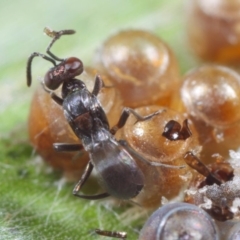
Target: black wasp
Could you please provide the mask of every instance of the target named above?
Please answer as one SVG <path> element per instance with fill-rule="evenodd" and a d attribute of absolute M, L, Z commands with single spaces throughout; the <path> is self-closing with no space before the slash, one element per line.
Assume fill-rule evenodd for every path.
<path fill-rule="evenodd" d="M 64 35 L 74 34 L 75 30 L 63 30 L 58 32 L 45 28 L 44 30 L 47 35 L 53 38 L 46 50 L 47 55 L 36 52 L 32 53 L 28 59 L 27 66 L 27 85 L 31 87 L 32 78 L 31 73 L 32 59 L 37 56 L 51 62 L 54 66 L 48 70 L 44 77 L 43 84 L 44 89 L 48 92 L 53 100 L 63 108 L 64 114 L 72 129 L 82 142 L 82 144 L 55 143 L 53 146 L 57 151 L 80 151 L 84 148 L 90 155 L 90 159 L 86 168 L 81 178 L 74 188 L 73 193 L 77 197 L 94 200 L 112 196 L 122 199 L 127 200 L 137 196 L 144 186 L 144 176 L 134 159 L 137 159 L 153 166 L 163 166 L 173 168 L 181 168 L 181 166 L 172 166 L 148 161 L 129 146 L 125 140 L 116 140 L 114 136 L 117 131 L 124 126 L 130 114 L 133 114 L 136 118 L 136 122 L 148 120 L 161 112 L 162 110 L 143 117 L 138 114 L 132 109 L 128 108 L 124 108 L 117 124 L 110 129 L 107 117 L 102 107 L 97 98 L 97 96 L 101 90 L 105 86 L 100 76 L 96 76 L 94 86 L 92 92 L 89 91 L 83 81 L 74 78 L 84 71 L 83 63 L 80 59 L 73 57 L 62 59 L 55 56 L 50 50 L 55 41 Z M 88 196 L 79 194 L 82 187 L 92 172 L 94 166 L 97 170 L 99 182 L 106 192 L 100 194 Z M 115 232 L 100 230 L 96 229 L 95 232 L 100 235 L 109 236 L 125 239 L 127 234 L 123 232 Z M 57 89 L 62 84 L 61 98 L 52 91 Z"/>
<path fill-rule="evenodd" d="M 32 81 L 31 72 L 32 59 L 37 56 L 51 62 L 55 66 L 48 70 L 44 78 L 43 85 L 44 89 L 48 92 L 56 103 L 62 106 L 65 116 L 75 134 L 82 140 L 82 144 L 77 144 L 55 143 L 54 148 L 58 151 L 80 151 L 84 148 L 90 155 L 90 160 L 81 178 L 74 188 L 73 193 L 77 197 L 94 200 L 103 198 L 110 195 L 122 199 L 130 199 L 138 195 L 144 185 L 144 175 L 133 158 L 136 158 L 149 164 L 157 166 L 164 166 L 164 164 L 158 163 L 151 163 L 145 159 L 136 152 L 123 140 L 116 140 L 114 136 L 118 129 L 124 126 L 130 114 L 134 115 L 138 121 L 145 121 L 160 113 L 160 110 L 150 115 L 142 117 L 132 109 L 128 108 L 124 108 L 117 124 L 110 129 L 107 117 L 102 107 L 97 98 L 101 88 L 105 87 L 101 77 L 97 75 L 95 79 L 95 83 L 92 92 L 89 91 L 83 81 L 73 78 L 82 73 L 84 69 L 82 61 L 78 58 L 72 57 L 65 59 L 61 59 L 55 56 L 50 50 L 54 42 L 63 35 L 75 34 L 75 30 L 63 30 L 58 32 L 45 28 L 45 33 L 49 36 L 53 38 L 47 49 L 47 55 L 35 52 L 30 55 L 27 64 L 27 85 L 30 86 Z M 96 168 L 99 178 L 99 182 L 106 192 L 100 194 L 88 196 L 79 194 L 81 188 L 87 180 L 94 167 Z M 62 83 L 62 98 L 58 96 L 52 91 L 58 88 Z M 56 64 L 57 61 L 61 63 Z"/>

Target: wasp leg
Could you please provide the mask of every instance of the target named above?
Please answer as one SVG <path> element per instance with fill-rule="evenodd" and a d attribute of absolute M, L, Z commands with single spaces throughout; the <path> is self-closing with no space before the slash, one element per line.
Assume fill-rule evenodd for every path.
<path fill-rule="evenodd" d="M 114 135 L 115 135 L 117 131 L 125 125 L 128 118 L 129 118 L 130 114 L 133 114 L 135 117 L 137 121 L 135 123 L 142 121 L 150 120 L 153 117 L 165 111 L 165 108 L 164 110 L 160 110 L 148 115 L 144 116 L 142 116 L 139 114 L 134 110 L 130 108 L 124 108 L 117 124 L 111 128 L 110 132 Z"/>
<path fill-rule="evenodd" d="M 75 144 L 59 143 L 54 143 L 53 146 L 54 149 L 59 152 L 65 151 L 69 152 L 67 151 L 81 151 L 83 148 L 82 144 Z"/>
<path fill-rule="evenodd" d="M 181 169 L 185 167 L 185 165 L 177 166 L 176 166 L 165 164 L 158 162 L 151 161 L 147 160 L 147 159 L 137 152 L 131 147 L 129 145 L 125 140 L 120 140 L 118 141 L 120 145 L 124 147 L 132 156 L 147 164 L 152 166 L 156 166 L 170 168 L 177 169 Z"/>
<path fill-rule="evenodd" d="M 63 105 L 63 101 L 65 101 L 57 95 L 52 91 L 49 90 L 43 82 L 42 83 L 43 89 L 48 93 L 49 93 L 51 97 L 58 105 L 62 106 Z"/>
<path fill-rule="evenodd" d="M 73 195 L 80 198 L 91 200 L 96 200 L 108 197 L 110 195 L 107 193 L 103 193 L 95 195 L 82 195 L 78 193 L 89 177 L 93 169 L 93 164 L 90 162 L 89 162 L 81 178 L 77 184 L 75 186 L 73 190 Z"/>

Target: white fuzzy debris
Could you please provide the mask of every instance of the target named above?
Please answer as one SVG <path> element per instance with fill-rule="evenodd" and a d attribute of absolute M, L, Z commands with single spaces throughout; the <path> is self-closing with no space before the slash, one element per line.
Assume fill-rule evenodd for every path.
<path fill-rule="evenodd" d="M 195 195 L 198 191 L 196 189 L 190 188 L 192 189 L 187 189 L 183 192 L 186 193 L 188 195 Z"/>
<path fill-rule="evenodd" d="M 187 182 L 191 181 L 189 180 L 192 179 L 192 174 L 189 170 L 189 172 L 183 175 L 179 175 L 179 176 L 183 181 Z"/>
<path fill-rule="evenodd" d="M 206 186 L 204 187 L 200 189 L 199 188 L 199 193 L 205 194 L 207 192 L 208 188 L 208 186 Z"/>
<path fill-rule="evenodd" d="M 197 146 L 196 147 L 192 149 L 192 153 L 197 156 L 200 152 L 201 154 L 202 148 L 203 147 L 199 145 Z"/>
<path fill-rule="evenodd" d="M 240 176 L 240 151 L 237 151 L 229 150 L 229 154 L 231 159 L 229 159 L 229 162 L 232 167 L 234 170 L 234 175 L 236 176 Z"/>
<path fill-rule="evenodd" d="M 161 200 L 161 204 L 164 205 L 169 203 L 169 201 L 166 197 L 162 196 Z"/>
<path fill-rule="evenodd" d="M 229 150 L 229 154 L 232 159 L 236 159 L 240 160 L 240 151 Z"/>
<path fill-rule="evenodd" d="M 205 196 L 204 197 L 204 203 L 200 204 L 199 207 L 206 209 L 211 209 L 212 207 L 212 201 L 208 198 Z"/>
<path fill-rule="evenodd" d="M 235 214 L 239 213 L 240 209 L 240 198 L 236 198 L 236 200 L 235 198 L 232 204 L 231 211 Z"/>
<path fill-rule="evenodd" d="M 219 185 L 215 184 L 211 185 L 207 185 L 199 189 L 195 187 L 191 187 L 191 188 L 185 191 L 186 195 L 193 196 L 193 198 L 196 202 L 198 206 L 204 209 L 210 209 L 214 207 L 212 206 L 222 209 L 226 209 L 230 210 L 233 214 L 233 218 L 240 218 L 240 149 L 237 151 L 229 150 L 230 159 L 228 161 L 233 169 L 234 178 L 230 180 Z"/>

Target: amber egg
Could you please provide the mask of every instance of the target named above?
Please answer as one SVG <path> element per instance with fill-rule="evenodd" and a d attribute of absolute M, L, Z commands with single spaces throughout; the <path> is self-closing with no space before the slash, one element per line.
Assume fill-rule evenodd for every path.
<path fill-rule="evenodd" d="M 234 71 L 229 68 L 221 66 L 213 65 L 206 65 L 199 68 L 193 70 L 184 76 L 183 80 L 183 84 L 181 89 L 181 93 L 182 99 L 188 111 L 188 113 L 197 118 L 202 120 L 208 124 L 215 127 L 227 127 L 240 121 L 240 75 Z"/>
<path fill-rule="evenodd" d="M 199 68 L 194 69 L 184 76 L 183 80 L 183 84 L 181 88 L 181 94 L 183 102 L 199 134 L 199 140 L 202 147 L 201 159 L 206 163 L 210 163 L 215 160 L 211 156 L 216 153 L 221 155 L 226 159 L 228 156 L 229 149 L 235 149 L 239 148 L 240 140 L 240 78 L 239 74 L 229 68 L 215 65 L 206 65 Z"/>
<path fill-rule="evenodd" d="M 72 131 L 63 114 L 62 108 L 53 101 L 48 93 L 44 91 L 40 84 L 33 97 L 29 115 L 28 128 L 30 141 L 35 149 L 43 158 L 49 164 L 56 169 L 63 170 L 67 175 L 71 177 L 75 175 L 79 177 L 79 173 L 83 171 L 89 159 L 88 154 L 84 151 L 80 153 L 72 152 L 56 152 L 53 148 L 53 143 L 75 143 L 80 141 Z M 107 114 L 111 126 L 118 121 L 122 108 L 122 102 L 115 88 L 111 87 L 112 83 L 104 76 L 102 76 L 107 88 L 103 88 L 98 96 L 98 98 Z M 93 88 L 95 76 L 98 71 L 88 67 L 81 76 L 81 80 L 83 80 L 90 91 Z M 55 92 L 61 97 L 61 87 Z"/>
<path fill-rule="evenodd" d="M 170 199 L 177 197 L 190 181 L 191 177 L 191 170 L 186 164 L 183 157 L 187 151 L 191 151 L 198 152 L 198 145 L 197 134 L 190 122 L 191 136 L 185 140 L 171 141 L 162 135 L 166 124 L 171 120 L 174 120 L 182 124 L 185 119 L 184 115 L 172 110 L 154 105 L 141 107 L 135 109 L 138 114 L 145 116 L 162 109 L 162 112 L 148 120 L 136 123 L 136 119 L 134 116 L 130 116 L 125 126 L 118 134 L 118 138 L 125 139 L 133 150 L 135 151 L 150 162 L 155 162 L 165 164 L 164 166 L 153 166 L 137 159 L 136 160 L 139 166 L 142 170 L 145 177 L 145 182 L 144 187 L 137 197 L 132 200 L 143 206 L 146 207 L 156 207 L 160 205 L 163 197 Z M 182 168 L 172 168 L 172 166 L 185 166 Z"/>
<path fill-rule="evenodd" d="M 193 49 L 195 53 L 206 60 L 229 63 L 232 62 L 236 62 L 240 60 L 240 4 L 239 0 L 199 0 L 191 1 L 191 0 L 187 2 L 187 31 L 189 38 L 189 42 Z"/>
<path fill-rule="evenodd" d="M 145 105 L 154 104 L 169 106 L 174 97 L 174 92 L 177 92 L 180 80 L 178 65 L 175 56 L 169 47 L 159 38 L 155 35 L 149 32 L 140 30 L 125 30 L 127 31 L 122 31 L 108 38 L 101 46 L 95 57 L 96 64 L 109 76 L 119 91 L 124 102 L 124 106 L 136 107 Z"/>

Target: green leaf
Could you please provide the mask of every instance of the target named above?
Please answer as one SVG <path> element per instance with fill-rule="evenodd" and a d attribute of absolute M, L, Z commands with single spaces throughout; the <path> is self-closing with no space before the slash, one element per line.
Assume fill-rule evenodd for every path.
<path fill-rule="evenodd" d="M 49 40 L 42 32 L 45 25 L 57 30 L 68 28 L 74 29 L 78 32 L 71 37 L 65 37 L 61 44 L 54 45 L 54 51 L 58 52 L 58 56 L 79 56 L 85 64 L 90 64 L 95 50 L 109 35 L 122 29 L 131 28 L 146 29 L 152 31 L 169 43 L 179 59 L 182 73 L 197 63 L 195 59 L 189 54 L 184 36 L 183 1 L 175 0 L 154 0 L 142 1 L 136 0 L 128 1 L 118 0 L 112 1 L 108 0 L 96 1 L 51 1 L 47 0 L 35 1 L 13 1 L 1 0 L 0 5 L 0 27 L 1 31 L 0 46 L 0 85 L 0 187 L 0 240 L 13 239 L 96 239 L 101 237 L 89 234 L 92 229 L 98 228 L 110 230 L 120 230 L 128 232 L 128 239 L 137 239 L 138 233 L 144 218 L 129 224 L 129 220 L 124 217 L 129 208 L 125 207 L 111 206 L 110 202 L 105 200 L 96 202 L 77 199 L 71 195 L 73 184 L 63 182 L 60 174 L 50 171 L 48 166 L 44 165 L 33 152 L 27 141 L 27 121 L 28 111 L 34 89 L 39 82 L 35 81 L 31 90 L 26 87 L 25 67 L 28 56 L 35 51 L 44 52 Z M 42 77 L 49 67 L 49 62 L 34 60 L 33 73 L 35 79 Z M 139 213 L 143 210 L 139 208 Z"/>

